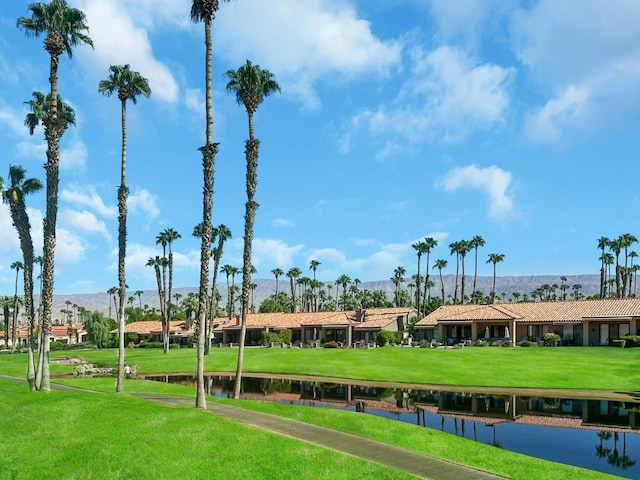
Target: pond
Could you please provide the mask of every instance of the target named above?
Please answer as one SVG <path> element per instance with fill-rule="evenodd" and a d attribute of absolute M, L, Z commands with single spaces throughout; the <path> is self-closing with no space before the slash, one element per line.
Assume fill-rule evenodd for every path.
<path fill-rule="evenodd" d="M 462 387 L 447 387 L 451 391 L 425 390 L 365 382 L 354 384 L 342 380 L 314 381 L 292 377 L 243 377 L 241 398 L 279 402 L 317 407 L 336 408 L 375 415 L 442 431 L 462 437 L 526 455 L 640 480 L 640 401 L 630 396 L 617 395 L 618 399 L 593 397 L 582 392 L 581 398 L 572 398 L 553 392 L 543 392 L 545 396 L 533 396 L 527 391 L 490 389 L 490 392 Z M 235 378 L 231 376 L 216 375 L 206 377 L 207 393 L 220 397 L 232 397 Z M 195 375 L 153 375 L 144 377 L 153 380 L 195 386 Z"/>

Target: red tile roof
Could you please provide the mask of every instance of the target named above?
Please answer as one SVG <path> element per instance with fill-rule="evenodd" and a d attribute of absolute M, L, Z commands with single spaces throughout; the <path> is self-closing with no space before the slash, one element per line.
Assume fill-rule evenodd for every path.
<path fill-rule="evenodd" d="M 586 300 L 576 301 L 544 302 L 529 302 L 502 304 L 482 305 L 469 304 L 465 305 L 445 305 L 440 307 L 415 324 L 419 326 L 433 326 L 440 322 L 470 322 L 479 320 L 490 321 L 505 321 L 514 320 L 527 323 L 554 322 L 581 322 L 585 319 L 607 319 L 640 317 L 640 298 L 628 298 L 626 299 Z"/>

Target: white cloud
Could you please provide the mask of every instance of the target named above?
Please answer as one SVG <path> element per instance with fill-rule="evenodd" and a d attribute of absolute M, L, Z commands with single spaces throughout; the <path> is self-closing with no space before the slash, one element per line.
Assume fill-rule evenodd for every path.
<path fill-rule="evenodd" d="M 65 209 L 60 212 L 60 225 L 63 225 L 73 230 L 88 233 L 96 233 L 102 235 L 107 241 L 111 241 L 112 238 L 107 229 L 106 224 L 102 221 L 97 219 L 95 215 L 85 210 L 80 211 Z"/>
<path fill-rule="evenodd" d="M 74 138 L 70 144 L 65 148 L 61 150 L 60 157 L 60 169 L 73 170 L 84 170 L 84 169 L 88 155 L 86 146 L 83 141 L 79 140 L 78 138 Z"/>
<path fill-rule="evenodd" d="M 470 165 L 463 168 L 456 168 L 450 171 L 437 185 L 447 192 L 454 192 L 462 188 L 478 190 L 486 194 L 489 200 L 489 209 L 488 214 L 489 218 L 496 220 L 502 220 L 517 213 L 514 204 L 514 203 L 508 191 L 512 182 L 512 174 L 494 166 L 483 168 L 479 168 L 474 165 Z"/>
<path fill-rule="evenodd" d="M 534 107 L 527 117 L 525 125 L 527 135 L 532 139 L 552 142 L 566 139 L 568 135 L 577 132 L 590 133 L 600 128 L 626 124 L 631 114 L 636 114 L 640 93 L 636 87 L 640 79 L 640 11 L 640 3 L 633 0 L 610 2 L 606 0 L 584 0 L 577 11 L 573 3 L 542 0 L 522 9 L 514 15 L 512 33 L 515 53 L 527 70 L 532 79 L 542 87 L 541 91 L 546 97 L 540 106 Z"/>
<path fill-rule="evenodd" d="M 223 5 L 216 20 L 218 52 L 231 62 L 243 63 L 248 57 L 255 63 L 266 65 L 275 74 L 285 93 L 299 99 L 307 109 L 319 108 L 320 102 L 313 84 L 321 78 L 342 78 L 367 73 L 383 74 L 400 59 L 400 45 L 394 42 L 383 42 L 374 35 L 368 22 L 358 17 L 357 13 L 349 3 L 339 0 L 281 0 L 277 2 L 266 2 L 262 0 L 244 0 Z"/>
<path fill-rule="evenodd" d="M 117 208 L 114 206 L 107 206 L 98 194 L 93 186 L 72 186 L 72 189 L 63 189 L 60 193 L 60 199 L 61 199 L 75 206 L 80 206 L 89 207 L 103 217 L 110 219 L 115 219 L 117 216 Z"/>
<path fill-rule="evenodd" d="M 375 109 L 364 109 L 352 117 L 349 131 L 345 133 L 348 139 L 342 139 L 342 148 L 351 143 L 351 137 L 363 128 L 376 136 L 385 139 L 386 144 L 378 155 L 379 159 L 401 152 L 409 146 L 421 143 L 426 139 L 438 142 L 458 142 L 479 131 L 489 131 L 503 125 L 510 106 L 509 88 L 514 71 L 494 64 L 480 63 L 461 50 L 451 47 L 441 47 L 427 53 L 418 48 L 412 50 L 411 71 L 394 102 L 381 104 Z"/>
<path fill-rule="evenodd" d="M 132 214 L 138 215 L 143 217 L 150 221 L 156 218 L 159 214 L 159 209 L 157 205 L 157 197 L 149 192 L 148 190 L 141 188 L 136 188 L 135 192 L 129 195 L 127 202 L 127 205 Z"/>
<path fill-rule="evenodd" d="M 173 103 L 177 101 L 179 93 L 179 87 L 169 67 L 155 58 L 146 28 L 151 25 L 150 2 L 136 5 L 135 2 L 114 2 L 110 0 L 85 0 L 75 2 L 87 17 L 87 22 L 90 26 L 90 35 L 94 44 L 94 52 L 87 48 L 79 48 L 76 53 L 85 66 L 91 83 L 96 84 L 108 75 L 108 66 L 113 65 L 130 64 L 133 69 L 148 79 L 154 98 L 158 98 L 166 102 Z M 188 19 L 188 5 L 183 3 L 184 17 Z M 165 6 L 178 7 L 177 2 L 164 2 Z M 145 10 L 149 15 L 141 15 Z M 156 2 L 155 8 L 161 9 Z"/>
<path fill-rule="evenodd" d="M 289 219 L 281 218 L 283 217 L 278 217 L 271 222 L 272 227 L 290 227 L 295 226 L 295 221 Z"/>
<path fill-rule="evenodd" d="M 253 264 L 258 269 L 263 264 L 278 266 L 283 269 L 288 267 L 294 265 L 294 256 L 302 250 L 303 244 L 293 245 L 288 245 L 282 240 L 254 238 L 252 246 L 252 252 Z"/>
<path fill-rule="evenodd" d="M 184 102 L 186 107 L 196 113 L 201 114 L 205 109 L 205 100 L 204 95 L 201 90 L 197 89 L 186 89 L 184 96 Z"/>
<path fill-rule="evenodd" d="M 516 0 L 469 0 L 461 1 L 439 0 L 428 0 L 428 4 L 431 15 L 438 28 L 438 37 L 445 42 L 459 41 L 471 48 L 476 47 L 480 40 L 485 30 L 493 31 L 508 14 L 512 11 L 516 4 Z"/>
<path fill-rule="evenodd" d="M 57 227 L 56 233 L 55 264 L 62 266 L 69 264 L 77 263 L 85 259 L 85 255 L 87 248 L 84 240 L 80 237 L 63 228 Z"/>

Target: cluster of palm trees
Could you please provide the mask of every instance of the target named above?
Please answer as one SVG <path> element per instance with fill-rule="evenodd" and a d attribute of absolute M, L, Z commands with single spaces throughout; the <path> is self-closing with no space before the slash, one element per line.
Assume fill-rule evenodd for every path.
<path fill-rule="evenodd" d="M 636 285 L 637 273 L 640 268 L 640 265 L 634 265 L 634 259 L 638 257 L 638 253 L 630 249 L 633 244 L 639 241 L 633 234 L 625 233 L 614 239 L 610 239 L 607 237 L 600 237 L 597 241 L 597 247 L 601 252 L 599 259 L 601 263 L 600 274 L 600 298 L 624 298 L 636 295 Z M 613 277 L 611 271 L 611 266 L 615 266 Z M 620 259 L 621 254 L 624 257 Z"/>
<path fill-rule="evenodd" d="M 448 265 L 448 261 L 444 259 L 437 259 L 430 266 L 430 256 L 432 252 L 438 245 L 438 241 L 432 237 L 425 237 L 424 239 L 411 245 L 417 254 L 417 273 L 411 277 L 415 283 L 411 284 L 411 289 L 415 288 L 415 306 L 418 311 L 425 312 L 430 309 L 431 297 L 431 288 L 435 287 L 435 282 L 430 280 L 430 269 L 438 268 L 441 288 L 441 303 L 445 304 L 445 287 L 442 272 Z M 472 303 L 480 303 L 486 300 L 483 293 L 476 290 L 478 265 L 478 249 L 486 244 L 482 236 L 476 234 L 472 239 L 453 242 L 449 244 L 450 254 L 455 257 L 456 262 L 453 303 L 464 303 L 468 298 L 465 294 L 467 277 L 465 267 L 465 260 L 468 253 L 474 251 L 474 268 L 473 283 L 470 298 Z M 490 253 L 486 262 L 493 264 L 493 286 L 488 298 L 488 302 L 495 303 L 496 291 L 496 265 L 504 260 L 504 254 L 498 253 Z M 400 300 L 400 285 L 404 280 L 406 272 L 403 267 L 397 267 L 391 280 L 396 287 L 396 305 Z M 425 275 L 421 274 L 421 257 L 426 254 L 426 262 Z M 460 284 L 460 296 L 458 299 L 458 288 Z"/>

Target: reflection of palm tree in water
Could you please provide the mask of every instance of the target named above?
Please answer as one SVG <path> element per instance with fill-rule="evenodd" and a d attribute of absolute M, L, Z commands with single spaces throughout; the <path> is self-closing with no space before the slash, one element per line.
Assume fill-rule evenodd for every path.
<path fill-rule="evenodd" d="M 600 443 L 595 448 L 597 458 L 606 458 L 607 463 L 615 467 L 625 470 L 635 465 L 637 461 L 628 456 L 626 452 L 626 433 L 623 433 L 623 439 L 622 454 L 618 451 L 617 445 L 619 438 L 619 433 L 615 432 L 614 433 L 603 431 L 601 431 L 597 434 L 600 439 Z M 613 436 L 614 444 L 613 450 L 602 443 L 611 439 Z"/>
<path fill-rule="evenodd" d="M 491 426 L 493 430 L 493 436 L 491 445 L 492 445 L 499 448 L 503 448 L 502 444 L 496 439 L 496 425 L 495 423 L 491 425 Z"/>
<path fill-rule="evenodd" d="M 619 439 L 619 435 L 616 431 L 613 436 L 614 440 L 614 449 L 607 456 L 607 462 L 611 465 L 619 468 L 625 470 L 633 466 L 636 462 L 636 460 L 632 460 L 626 453 L 626 433 L 623 433 L 623 450 L 622 455 L 620 455 L 617 447 L 617 443 Z"/>

